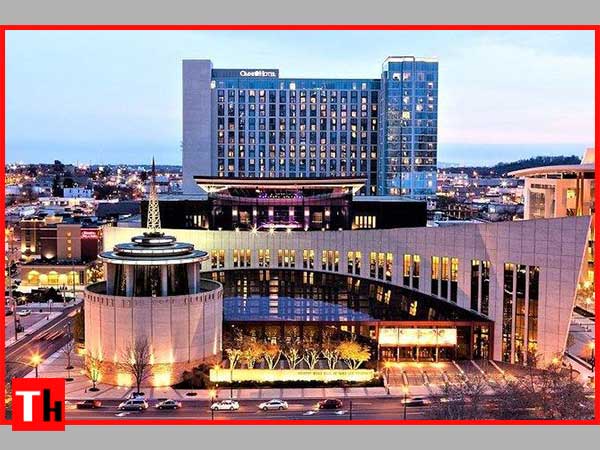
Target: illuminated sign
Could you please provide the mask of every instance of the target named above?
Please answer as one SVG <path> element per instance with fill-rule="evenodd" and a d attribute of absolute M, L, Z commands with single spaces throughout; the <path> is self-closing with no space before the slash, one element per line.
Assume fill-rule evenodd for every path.
<path fill-rule="evenodd" d="M 275 71 L 269 70 L 241 70 L 238 74 L 242 77 L 277 77 L 277 75 Z"/>
<path fill-rule="evenodd" d="M 344 370 L 292 370 L 288 369 L 282 370 L 256 369 L 210 369 L 210 382 L 228 382 L 235 381 L 239 382 L 244 381 L 269 382 L 280 381 L 321 381 L 328 382 L 342 380 L 342 381 L 363 382 L 373 379 L 375 375 L 374 370 L 370 369 Z"/>
<path fill-rule="evenodd" d="M 453 328 L 440 328 L 436 329 L 424 328 L 381 328 L 379 331 L 379 345 L 386 346 L 453 346 L 457 344 L 457 331 Z"/>
<path fill-rule="evenodd" d="M 96 231 L 88 230 L 82 230 L 81 233 L 81 239 L 98 239 L 98 235 Z"/>

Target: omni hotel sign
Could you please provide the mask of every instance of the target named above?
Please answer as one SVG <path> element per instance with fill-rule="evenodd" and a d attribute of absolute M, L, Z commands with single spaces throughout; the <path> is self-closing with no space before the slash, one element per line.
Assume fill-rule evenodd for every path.
<path fill-rule="evenodd" d="M 449 347 L 457 345 L 457 330 L 454 328 L 438 328 L 434 329 L 428 328 L 380 328 L 378 342 L 380 346 L 421 346 L 426 347 L 428 346 Z"/>
<path fill-rule="evenodd" d="M 277 77 L 277 75 L 276 71 L 270 70 L 241 70 L 238 74 L 242 77 Z"/>
<path fill-rule="evenodd" d="M 279 78 L 279 69 L 274 69 L 270 68 L 266 69 L 247 68 L 245 69 L 212 69 L 212 76 L 217 79 L 230 78 Z"/>

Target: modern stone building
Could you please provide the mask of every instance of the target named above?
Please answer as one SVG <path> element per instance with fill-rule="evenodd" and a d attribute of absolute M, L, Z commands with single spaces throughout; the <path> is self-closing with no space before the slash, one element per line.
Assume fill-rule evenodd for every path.
<path fill-rule="evenodd" d="M 439 304 L 452 304 L 493 323 L 489 358 L 515 363 L 526 363 L 527 354 L 537 354 L 546 362 L 564 351 L 579 277 L 583 266 L 590 220 L 589 216 L 572 217 L 486 224 L 464 224 L 447 227 L 329 231 L 284 232 L 169 230 L 169 234 L 207 250 L 209 258 L 202 265 L 202 271 L 242 271 L 248 269 L 282 269 L 306 272 L 332 273 L 380 282 L 384 286 L 398 286 L 416 293 L 426 294 Z M 105 233 L 105 249 L 137 235 L 141 230 L 108 227 Z M 380 321 L 376 329 L 386 328 L 386 321 Z M 452 327 L 451 322 L 444 322 L 444 327 Z M 382 302 L 386 299 L 386 292 L 382 292 Z"/>

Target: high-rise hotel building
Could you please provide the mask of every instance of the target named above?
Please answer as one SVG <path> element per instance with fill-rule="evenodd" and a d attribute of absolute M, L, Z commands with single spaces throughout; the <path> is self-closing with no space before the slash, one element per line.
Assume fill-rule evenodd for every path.
<path fill-rule="evenodd" d="M 438 64 L 435 60 L 410 56 L 389 57 L 384 61 L 380 79 L 327 79 L 279 78 L 279 69 L 214 69 L 210 60 L 183 60 L 183 159 L 184 193 L 191 194 L 199 192 L 194 176 L 249 178 L 286 178 L 363 177 L 367 180 L 359 195 L 384 196 L 403 196 L 421 199 L 436 193 L 438 77 Z"/>

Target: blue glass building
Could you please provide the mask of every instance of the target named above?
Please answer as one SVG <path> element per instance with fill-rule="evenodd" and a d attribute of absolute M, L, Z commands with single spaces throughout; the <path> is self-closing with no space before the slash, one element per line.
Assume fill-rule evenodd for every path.
<path fill-rule="evenodd" d="M 198 192 L 193 176 L 209 176 L 249 178 L 365 177 L 367 182 L 358 195 L 422 197 L 436 195 L 438 62 L 430 59 L 404 56 L 386 58 L 379 79 L 310 79 L 280 78 L 278 69 L 214 69 L 210 60 L 183 60 L 183 155 L 184 189 L 186 193 Z"/>

